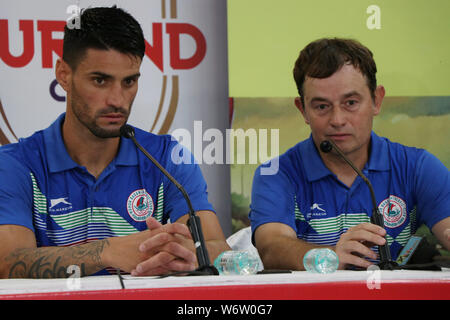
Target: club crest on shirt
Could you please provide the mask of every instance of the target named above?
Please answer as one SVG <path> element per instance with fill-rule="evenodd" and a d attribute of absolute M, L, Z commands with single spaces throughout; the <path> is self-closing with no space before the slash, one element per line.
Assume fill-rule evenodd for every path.
<path fill-rule="evenodd" d="M 151 196 L 147 193 L 145 189 L 140 189 L 131 193 L 127 201 L 127 210 L 132 219 L 139 222 L 144 221 L 153 214 L 154 208 L 154 204 Z"/>
<path fill-rule="evenodd" d="M 404 200 L 394 195 L 390 195 L 389 197 L 381 202 L 378 207 L 379 211 L 383 214 L 384 221 L 384 225 L 388 228 L 395 228 L 403 224 L 406 220 L 407 216 L 406 205 Z"/>

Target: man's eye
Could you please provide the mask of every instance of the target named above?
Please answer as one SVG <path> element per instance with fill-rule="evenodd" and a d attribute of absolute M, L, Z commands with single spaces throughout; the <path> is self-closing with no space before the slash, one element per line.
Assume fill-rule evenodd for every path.
<path fill-rule="evenodd" d="M 137 81 L 134 79 L 127 79 L 124 81 L 126 86 L 131 86 Z"/>
<path fill-rule="evenodd" d="M 105 79 L 103 78 L 95 78 L 93 79 L 95 83 L 95 84 L 99 85 L 103 85 L 105 83 Z"/>
<path fill-rule="evenodd" d="M 356 105 L 358 101 L 354 100 L 349 100 L 346 102 L 347 106 L 355 106 Z"/>

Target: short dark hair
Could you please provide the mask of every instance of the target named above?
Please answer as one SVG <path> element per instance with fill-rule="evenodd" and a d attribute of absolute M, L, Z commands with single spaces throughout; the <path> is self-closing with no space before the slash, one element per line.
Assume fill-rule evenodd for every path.
<path fill-rule="evenodd" d="M 87 49 L 91 48 L 105 50 L 113 49 L 123 53 L 143 58 L 145 51 L 145 42 L 143 32 L 139 23 L 128 13 L 122 9 L 114 7 L 99 7 L 83 9 L 80 16 L 80 28 L 69 28 L 67 23 L 64 30 L 63 53 L 63 60 L 70 65 L 71 68 L 75 70 L 79 62 L 84 56 Z"/>
<path fill-rule="evenodd" d="M 330 76 L 340 69 L 345 64 L 350 64 L 361 71 L 366 78 L 368 87 L 373 99 L 375 98 L 375 92 L 377 84 L 376 77 L 377 68 L 371 51 L 359 42 L 352 39 L 330 38 L 324 38 L 312 42 L 305 47 L 300 53 L 293 70 L 294 79 L 296 83 L 297 89 L 304 106 L 304 99 L 303 86 L 306 76 L 313 78 L 326 78 Z"/>

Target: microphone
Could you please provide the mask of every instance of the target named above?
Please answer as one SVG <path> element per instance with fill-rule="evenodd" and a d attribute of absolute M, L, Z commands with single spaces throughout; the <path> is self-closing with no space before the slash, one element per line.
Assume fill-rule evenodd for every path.
<path fill-rule="evenodd" d="M 139 144 L 135 137 L 135 132 L 133 127 L 125 123 L 120 129 L 121 136 L 128 139 L 131 139 L 138 148 L 152 163 L 156 165 L 161 172 L 175 185 L 182 194 L 189 208 L 189 218 L 187 224 L 192 236 L 195 245 L 198 264 L 199 266 L 195 274 L 202 275 L 219 275 L 218 270 L 213 266 L 210 263 L 209 255 L 205 243 L 203 233 L 201 227 L 200 218 L 196 215 L 189 197 L 182 185 L 151 155 Z"/>
<path fill-rule="evenodd" d="M 332 140 L 325 140 L 321 142 L 320 147 L 321 151 L 325 153 L 329 153 L 333 149 L 337 152 L 339 156 L 347 162 L 352 168 L 363 180 L 368 186 L 370 191 L 373 208 L 372 215 L 371 219 L 373 223 L 383 228 L 384 228 L 384 220 L 382 214 L 379 212 L 374 192 L 372 185 L 368 179 L 343 153 Z M 393 270 L 397 267 L 397 263 L 392 260 L 389 248 L 387 242 L 383 245 L 379 245 L 378 247 L 380 255 L 380 262 L 378 265 L 381 270 Z"/>

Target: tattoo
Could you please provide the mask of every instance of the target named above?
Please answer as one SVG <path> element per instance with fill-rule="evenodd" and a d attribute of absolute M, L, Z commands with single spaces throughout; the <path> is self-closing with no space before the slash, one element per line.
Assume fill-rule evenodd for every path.
<path fill-rule="evenodd" d="M 47 247 L 20 249 L 15 250 L 5 259 L 6 263 L 10 265 L 9 274 L 9 278 L 68 278 L 71 274 L 67 272 L 70 265 L 75 265 L 80 266 L 81 276 L 90 275 L 106 267 L 102 264 L 101 255 L 105 247 L 109 246 L 109 241 L 105 239 L 77 246 L 69 247 Z"/>

